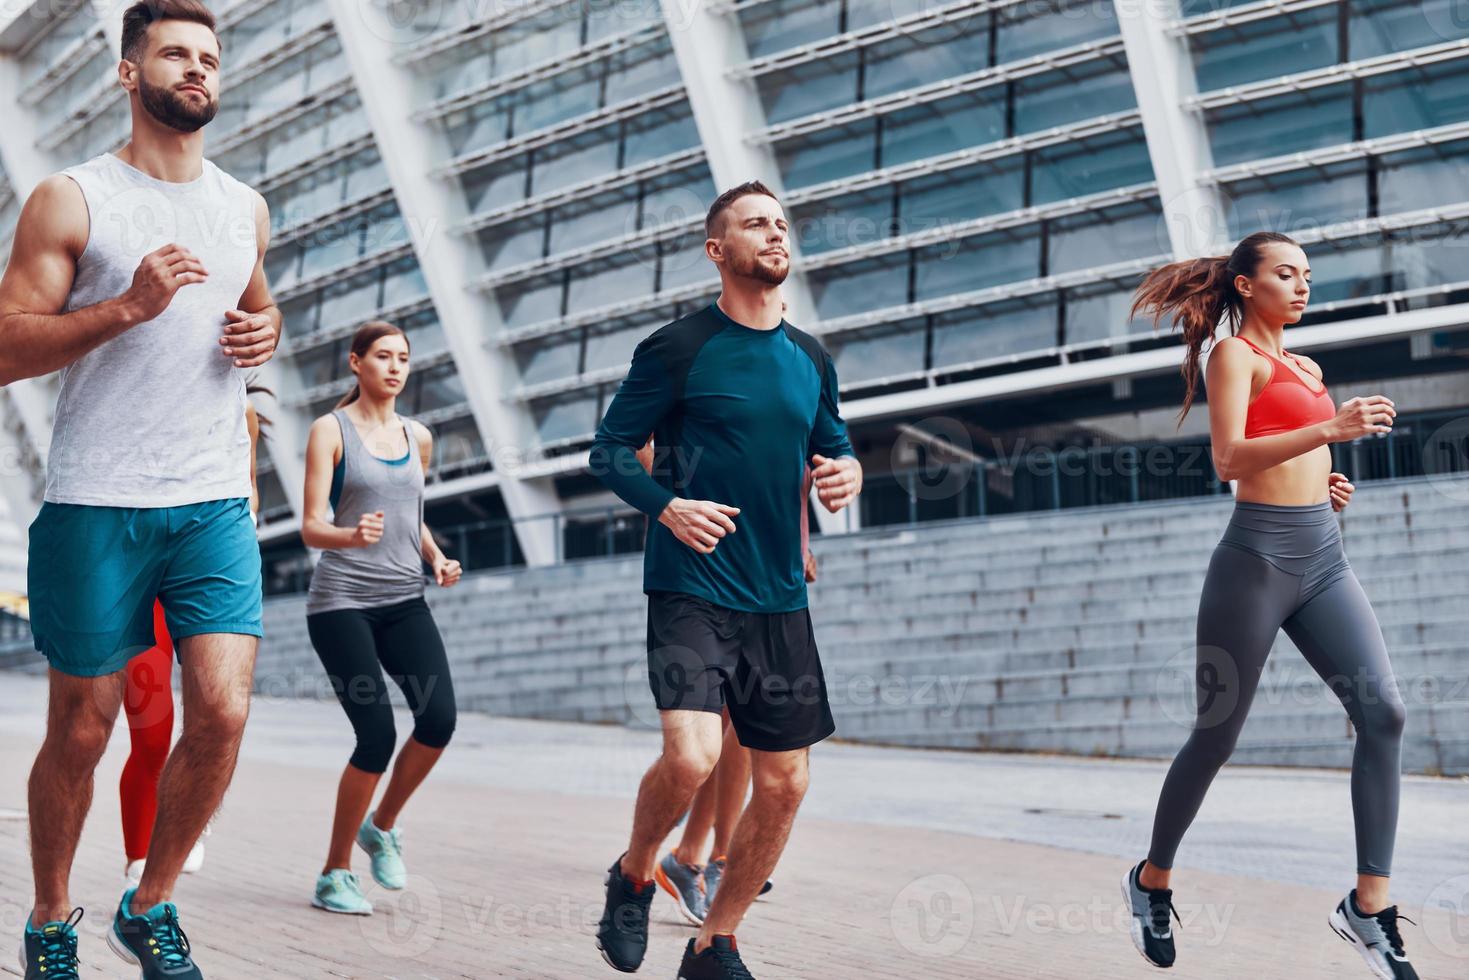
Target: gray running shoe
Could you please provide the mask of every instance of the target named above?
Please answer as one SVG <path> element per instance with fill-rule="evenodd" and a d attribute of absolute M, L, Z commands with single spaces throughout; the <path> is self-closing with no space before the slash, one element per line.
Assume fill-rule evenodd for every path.
<path fill-rule="evenodd" d="M 1418 975 L 1405 956 L 1402 939 L 1397 926 L 1398 918 L 1413 921 L 1399 914 L 1396 906 L 1391 906 L 1373 915 L 1367 915 L 1361 912 L 1355 901 L 1355 889 L 1337 905 L 1328 918 L 1332 929 L 1360 953 L 1375 976 L 1385 980 L 1417 980 Z"/>
<path fill-rule="evenodd" d="M 694 925 L 702 925 L 707 909 L 706 897 L 700 868 L 682 864 L 671 851 L 659 863 L 655 869 L 655 879 L 660 887 L 675 900 L 683 917 Z"/>
<path fill-rule="evenodd" d="M 1170 916 L 1178 917 L 1171 901 L 1171 889 L 1146 889 L 1139 884 L 1138 877 L 1143 861 L 1125 874 L 1121 884 L 1124 900 L 1130 912 L 1130 930 L 1133 943 L 1141 955 L 1155 967 L 1172 968 L 1175 957 L 1175 949 Z"/>
<path fill-rule="evenodd" d="M 715 894 L 721 881 L 726 864 L 726 858 L 718 858 L 710 861 L 705 867 L 703 873 L 705 912 L 712 906 Z M 757 896 L 764 896 L 772 890 L 774 883 L 768 880 L 762 886 Z"/>

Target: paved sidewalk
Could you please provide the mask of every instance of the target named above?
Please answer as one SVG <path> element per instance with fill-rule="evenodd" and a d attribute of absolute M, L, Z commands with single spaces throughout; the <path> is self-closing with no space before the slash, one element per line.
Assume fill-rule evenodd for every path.
<path fill-rule="evenodd" d="M 403 894 L 371 893 L 380 913 L 368 919 L 329 916 L 307 904 L 325 845 L 337 774 L 350 749 L 350 732 L 334 703 L 258 700 L 236 779 L 210 840 L 204 873 L 184 878 L 175 898 L 209 980 L 341 977 L 428 980 L 455 978 L 611 978 L 591 943 L 601 900 L 601 873 L 625 844 L 636 781 L 657 750 L 654 735 L 618 729 L 462 716 L 455 743 L 402 820 L 411 884 Z M 830 743 L 815 752 L 811 792 L 769 896 L 755 905 L 739 933 L 749 963 L 760 980 L 1119 978 L 1152 975 L 1128 939 L 1117 889 L 1122 870 L 1143 853 L 1163 763 L 890 750 Z M 1174 884 L 1181 914 L 1179 978 L 1367 978 L 1361 960 L 1325 926 L 1326 914 L 1351 882 L 1351 824 L 1345 773 L 1234 768 L 1224 771 L 1184 846 Z M 1469 806 L 1469 782 L 1412 778 L 1406 781 L 1394 895 L 1419 926 L 1403 925 L 1410 952 L 1424 978 L 1469 978 L 1469 855 L 1461 828 Z M 29 901 L 23 785 L 43 722 L 44 683 L 5 673 L 0 684 L 0 946 L 16 942 Z M 82 953 L 86 977 L 134 977 L 103 944 L 102 931 L 120 892 L 122 863 L 115 783 L 126 753 L 126 733 L 119 730 L 99 772 L 95 802 L 76 864 L 73 899 L 86 907 Z M 640 975 L 673 980 L 682 946 L 693 932 L 662 896 L 655 903 L 651 951 Z M 14 975 L 14 945 L 0 956 Z"/>

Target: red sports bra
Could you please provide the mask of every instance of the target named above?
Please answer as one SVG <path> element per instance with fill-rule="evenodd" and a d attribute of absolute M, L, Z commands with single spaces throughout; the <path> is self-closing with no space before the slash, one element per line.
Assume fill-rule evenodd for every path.
<path fill-rule="evenodd" d="M 1247 407 L 1245 438 L 1253 438 L 1292 430 L 1332 419 L 1336 413 L 1336 408 L 1324 384 L 1322 390 L 1316 391 L 1292 369 L 1245 338 L 1240 336 L 1248 345 L 1271 362 L 1272 373 L 1264 388 Z M 1283 351 L 1288 356 L 1295 357 Z"/>

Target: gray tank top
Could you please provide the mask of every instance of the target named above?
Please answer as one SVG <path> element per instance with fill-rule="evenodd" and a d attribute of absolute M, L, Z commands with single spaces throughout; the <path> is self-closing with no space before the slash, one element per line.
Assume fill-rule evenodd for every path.
<path fill-rule="evenodd" d="M 61 171 L 81 188 L 90 216 L 89 236 L 64 309 L 69 312 L 120 296 L 129 288 L 142 257 L 166 244 L 176 242 L 196 254 L 210 275 L 207 282 L 183 285 L 163 313 L 100 345 L 61 370 L 59 395 L 47 464 L 45 500 L 58 503 L 153 508 L 251 496 L 244 370 L 235 368 L 220 346 L 226 311 L 237 307 L 258 261 L 254 192 L 205 159 L 202 176 L 188 183 L 162 182 L 106 152 L 86 162 Z"/>
<path fill-rule="evenodd" d="M 366 548 L 324 549 L 314 570 L 308 592 L 307 614 L 350 608 L 374 608 L 404 601 L 423 595 L 425 589 L 420 546 L 425 481 L 417 438 L 408 420 L 398 417 L 407 435 L 408 453 L 401 460 L 386 460 L 372 454 L 343 409 L 333 411 L 342 431 L 343 454 L 334 480 L 333 525 L 339 528 L 356 528 L 362 513 L 384 512 L 382 540 Z"/>

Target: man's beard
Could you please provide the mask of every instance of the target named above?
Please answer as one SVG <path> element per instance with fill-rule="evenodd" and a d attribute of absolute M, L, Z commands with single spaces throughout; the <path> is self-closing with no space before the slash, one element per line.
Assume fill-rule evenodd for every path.
<path fill-rule="evenodd" d="M 217 99 L 210 99 L 204 103 L 199 103 L 188 96 L 169 88 L 151 85 L 139 75 L 139 92 L 142 104 L 148 114 L 162 125 L 183 133 L 194 133 L 212 120 L 218 112 L 219 105 Z"/>
<path fill-rule="evenodd" d="M 790 267 L 788 259 L 780 268 L 773 268 L 762 260 L 768 257 L 757 254 L 752 256 L 745 262 L 736 262 L 734 270 L 736 274 L 746 278 L 752 278 L 776 286 L 781 285 L 789 275 Z"/>

